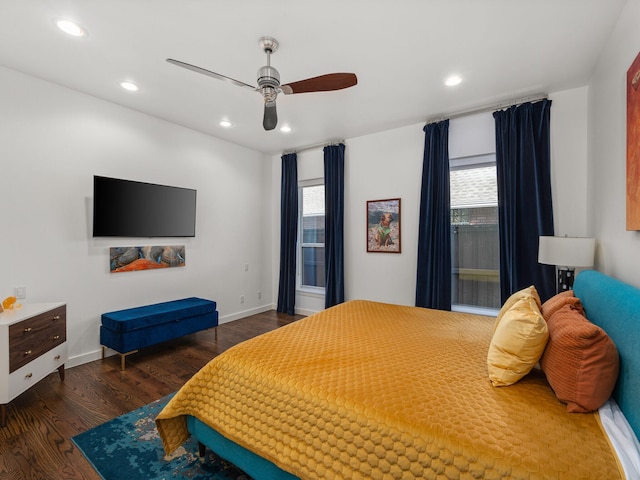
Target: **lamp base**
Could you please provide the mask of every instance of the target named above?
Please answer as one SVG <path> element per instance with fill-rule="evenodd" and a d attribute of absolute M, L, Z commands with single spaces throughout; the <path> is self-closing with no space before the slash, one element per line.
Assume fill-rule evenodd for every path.
<path fill-rule="evenodd" d="M 572 290 L 573 285 L 575 276 L 575 269 L 573 268 L 563 267 L 558 269 L 558 277 L 557 292 L 560 293 L 568 290 Z"/>

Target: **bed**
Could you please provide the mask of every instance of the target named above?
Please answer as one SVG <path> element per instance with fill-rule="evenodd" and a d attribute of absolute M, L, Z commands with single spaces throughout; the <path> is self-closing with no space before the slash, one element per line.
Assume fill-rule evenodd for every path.
<path fill-rule="evenodd" d="M 629 467 L 638 462 L 632 451 L 626 464 L 620 460 L 627 457 L 612 447 L 612 437 L 621 437 L 633 450 L 640 427 L 640 394 L 637 373 L 640 369 L 640 333 L 635 325 L 640 317 L 640 291 L 596 271 L 580 272 L 573 287 L 589 320 L 607 332 L 617 347 L 620 373 L 609 404 L 619 405 L 630 427 L 617 434 L 605 434 L 602 418 L 621 414 L 568 413 L 568 404 L 559 401 L 542 370 L 535 367 L 510 386 L 495 387 L 487 374 L 487 359 L 498 328 L 496 318 L 357 300 L 342 304 L 237 345 L 215 358 L 183 386 L 155 420 L 167 454 L 172 451 L 191 435 L 256 479 L 481 478 L 567 478 L 635 478 Z"/>

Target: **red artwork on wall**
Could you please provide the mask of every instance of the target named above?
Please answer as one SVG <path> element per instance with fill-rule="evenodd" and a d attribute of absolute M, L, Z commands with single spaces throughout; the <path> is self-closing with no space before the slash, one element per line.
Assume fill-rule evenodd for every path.
<path fill-rule="evenodd" d="M 626 215 L 626 230 L 640 230 L 640 52 L 631 65 L 627 73 L 627 164 Z"/>

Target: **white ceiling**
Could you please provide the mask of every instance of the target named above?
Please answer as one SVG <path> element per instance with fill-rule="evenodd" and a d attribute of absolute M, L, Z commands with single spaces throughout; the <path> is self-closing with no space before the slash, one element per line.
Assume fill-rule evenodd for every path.
<path fill-rule="evenodd" d="M 413 124 L 449 114 L 542 93 L 554 92 L 586 85 L 601 50 L 625 4 L 625 0 L 314 0 L 0 0 L 0 65 L 263 152 L 272 153 L 336 139 L 344 139 Z M 271 62 L 280 72 L 282 84 L 332 72 L 355 72 L 359 85 L 342 91 L 278 96 L 279 125 L 287 124 L 294 130 L 286 135 L 277 129 L 266 133 L 262 127 L 262 97 L 257 93 L 171 65 L 164 60 L 171 57 L 255 85 L 257 69 L 266 62 L 257 40 L 263 36 L 273 36 L 281 43 Z M 55 27 L 54 18 L 74 19 L 88 30 L 86 38 L 70 38 Z M 454 72 L 464 79 L 456 88 L 444 87 L 443 80 Z M 118 87 L 122 80 L 132 80 L 141 87 L 135 94 Z M 226 130 L 217 124 L 224 118 L 234 123 Z"/>

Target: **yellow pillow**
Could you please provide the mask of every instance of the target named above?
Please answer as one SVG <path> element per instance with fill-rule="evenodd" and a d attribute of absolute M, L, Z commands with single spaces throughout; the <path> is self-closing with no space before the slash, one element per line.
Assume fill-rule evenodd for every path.
<path fill-rule="evenodd" d="M 515 383 L 531 371 L 542 356 L 549 337 L 547 325 L 540 311 L 538 304 L 533 295 L 516 301 L 510 309 L 505 312 L 495 330 L 489 348 L 487 360 L 489 377 L 494 386 L 507 386 Z"/>
<path fill-rule="evenodd" d="M 503 316 L 515 303 L 521 299 L 526 298 L 533 298 L 537 304 L 538 308 L 541 308 L 541 301 L 538 293 L 535 286 L 531 285 L 531 286 L 516 292 L 511 295 L 505 302 L 499 312 L 496 319 L 493 329 L 494 333 Z"/>

